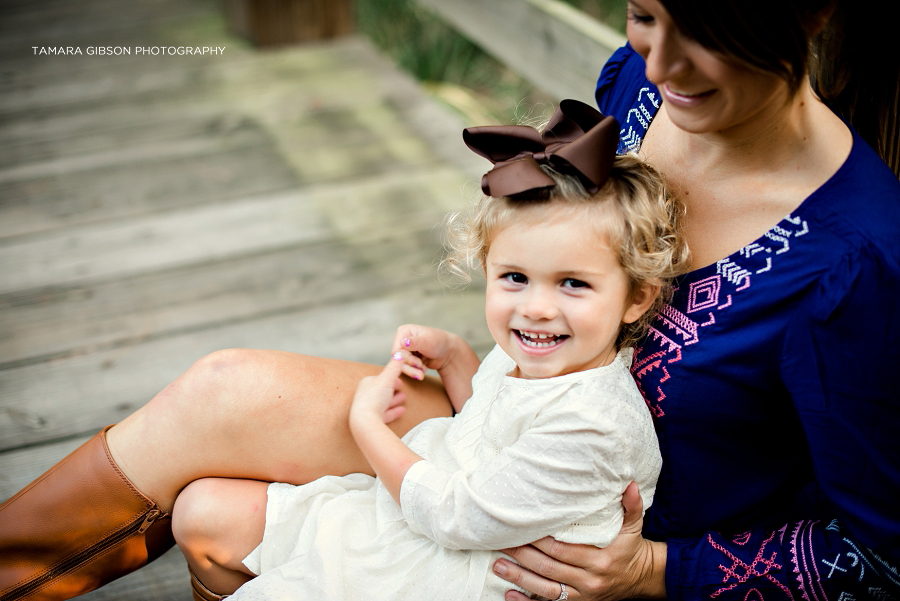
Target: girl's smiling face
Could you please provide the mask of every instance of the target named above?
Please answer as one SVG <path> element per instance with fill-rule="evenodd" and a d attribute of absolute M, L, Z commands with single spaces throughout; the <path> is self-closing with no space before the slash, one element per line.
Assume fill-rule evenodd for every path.
<path fill-rule="evenodd" d="M 755 71 L 738 64 L 686 37 L 678 28 L 663 5 L 657 0 L 628 0 L 627 37 L 633 48 L 646 60 L 646 77 L 657 85 L 663 98 L 668 116 L 677 127 L 691 133 L 720 132 L 762 119 L 768 119 L 786 106 L 790 97 L 788 83 L 778 75 Z"/>
<path fill-rule="evenodd" d="M 494 339 L 516 363 L 517 367 L 510 375 L 530 379 L 553 377 L 609 364 L 617 353 L 615 342 L 621 323 L 638 320 L 653 300 L 653 296 L 643 288 L 633 295 L 629 280 L 606 236 L 598 233 L 596 212 L 578 206 L 552 211 L 541 208 L 523 207 L 517 211 L 515 222 L 495 231 L 486 257 L 486 316 L 489 329 Z"/>

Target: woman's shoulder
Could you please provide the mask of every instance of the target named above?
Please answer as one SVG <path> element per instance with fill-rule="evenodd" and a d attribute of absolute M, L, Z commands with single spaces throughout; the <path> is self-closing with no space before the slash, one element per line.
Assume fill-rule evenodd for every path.
<path fill-rule="evenodd" d="M 864 246 L 882 251 L 900 259 L 900 245 L 896 244 L 897 234 L 900 229 L 900 181 L 867 143 L 854 131 L 852 151 L 839 170 L 811 196 L 799 212 L 805 219 L 814 221 L 848 246 L 848 250 Z"/>
<path fill-rule="evenodd" d="M 636 151 L 661 103 L 658 89 L 646 78 L 644 59 L 627 44 L 616 50 L 604 66 L 599 77 L 595 94 L 597 104 L 602 114 L 615 117 L 620 125 L 620 143 L 618 152 Z"/>

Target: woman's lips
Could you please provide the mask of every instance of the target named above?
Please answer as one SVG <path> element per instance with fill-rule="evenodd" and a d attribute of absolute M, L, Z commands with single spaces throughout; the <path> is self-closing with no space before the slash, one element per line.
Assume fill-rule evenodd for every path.
<path fill-rule="evenodd" d="M 688 108 L 694 107 L 702 103 L 716 91 L 712 90 L 694 94 L 674 90 L 664 83 L 661 88 L 665 101 L 677 106 Z"/>

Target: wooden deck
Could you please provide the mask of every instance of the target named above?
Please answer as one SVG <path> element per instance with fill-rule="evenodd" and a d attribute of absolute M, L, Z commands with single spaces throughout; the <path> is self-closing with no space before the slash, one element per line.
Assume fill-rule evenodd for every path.
<path fill-rule="evenodd" d="M 485 163 L 463 147 L 461 122 L 359 38 L 260 52 L 229 36 L 215 0 L 5 0 L 0 9 L 0 497 L 7 498 L 102 427 L 134 411 L 203 354 L 225 347 L 273 348 L 380 363 L 385 359 L 396 325 L 412 320 L 458 331 L 483 352 L 491 345 L 483 320 L 481 290 L 450 291 L 435 279 L 434 263 L 440 252 L 438 223 L 447 211 L 461 208 L 473 195 Z M 184 561 L 175 549 L 153 565 L 85 597 L 89 599 L 190 600 Z M 222 55 L 190 56 L 136 55 L 135 47 L 225 46 Z M 90 56 L 87 49 L 98 46 L 131 47 L 131 56 Z M 48 47 L 80 47 L 82 55 L 40 54 Z"/>

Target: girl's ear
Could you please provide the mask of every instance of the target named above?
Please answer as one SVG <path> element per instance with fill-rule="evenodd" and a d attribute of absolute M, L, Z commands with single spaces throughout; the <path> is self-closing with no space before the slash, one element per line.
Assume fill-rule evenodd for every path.
<path fill-rule="evenodd" d="M 650 309 L 660 292 L 661 288 L 659 284 L 644 282 L 640 286 L 632 295 L 630 301 L 623 316 L 623 323 L 634 323 Z"/>

